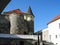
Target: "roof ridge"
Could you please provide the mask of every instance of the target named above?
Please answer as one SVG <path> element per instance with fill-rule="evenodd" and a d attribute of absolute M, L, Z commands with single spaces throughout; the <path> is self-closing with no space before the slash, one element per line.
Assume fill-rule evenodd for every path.
<path fill-rule="evenodd" d="M 47 23 L 49 24 L 59 19 L 60 19 L 60 14 L 59 14 L 56 16 L 49 22 Z"/>
<path fill-rule="evenodd" d="M 12 10 L 5 13 L 7 13 L 11 14 L 12 13 L 23 14 L 25 12 L 23 12 L 19 9 L 14 9 L 16 10 Z"/>

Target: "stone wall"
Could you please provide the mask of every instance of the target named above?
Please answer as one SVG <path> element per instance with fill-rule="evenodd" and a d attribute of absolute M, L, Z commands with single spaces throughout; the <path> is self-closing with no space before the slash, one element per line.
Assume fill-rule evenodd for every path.
<path fill-rule="evenodd" d="M 0 15 L 0 33 L 9 33 L 10 31 L 10 27 L 9 18 L 8 17 L 10 16 L 6 15 Z"/>
<path fill-rule="evenodd" d="M 10 14 L 0 15 L 0 33 L 13 34 L 33 34 L 34 32 L 34 22 L 32 21 L 28 22 L 25 20 L 24 19 L 24 15 L 13 13 L 14 14 Z M 0 40 L 0 44 L 4 44 L 13 45 L 17 45 L 15 44 L 20 45 L 20 42 L 21 44 L 22 40 L 16 40 L 4 39 L 5 40 L 1 39 Z M 25 40 L 23 40 L 24 45 L 30 44 L 31 45 L 32 45 L 31 42 L 29 42 Z"/>
<path fill-rule="evenodd" d="M 10 44 L 10 40 L 8 39 L 6 39 L 0 38 L 0 45 L 9 45 Z"/>
<path fill-rule="evenodd" d="M 10 34 L 25 34 L 23 33 L 28 31 L 27 30 L 25 24 L 23 15 L 17 14 L 12 14 L 9 16 L 10 20 L 11 27 L 10 30 Z"/>
<path fill-rule="evenodd" d="M 34 32 L 34 21 L 30 21 L 24 20 L 24 15 L 20 14 L 12 13 L 14 14 L 5 14 L 5 13 L 2 15 L 0 15 L 0 33 L 4 33 L 17 34 L 33 34 Z"/>
<path fill-rule="evenodd" d="M 31 21 L 26 22 L 28 23 L 27 26 L 29 34 L 34 34 L 34 21 L 31 20 Z"/>

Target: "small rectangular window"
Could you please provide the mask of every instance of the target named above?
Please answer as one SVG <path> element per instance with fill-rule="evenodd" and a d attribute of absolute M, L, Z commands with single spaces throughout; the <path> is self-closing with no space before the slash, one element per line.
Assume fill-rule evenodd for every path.
<path fill-rule="evenodd" d="M 55 44 L 58 45 L 58 43 Z"/>
<path fill-rule="evenodd" d="M 57 39 L 57 34 L 56 37 Z"/>
<path fill-rule="evenodd" d="M 59 37 L 60 39 L 60 34 Z"/>
<path fill-rule="evenodd" d="M 24 16 L 25 21 L 26 20 L 26 16 Z"/>
<path fill-rule="evenodd" d="M 51 35 L 49 35 L 50 41 L 51 39 Z"/>
<path fill-rule="evenodd" d="M 59 24 L 59 30 L 60 28 L 60 22 Z"/>

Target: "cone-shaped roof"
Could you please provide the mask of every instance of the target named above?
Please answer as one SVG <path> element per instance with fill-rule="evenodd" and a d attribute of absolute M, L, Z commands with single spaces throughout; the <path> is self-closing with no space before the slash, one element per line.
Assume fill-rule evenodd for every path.
<path fill-rule="evenodd" d="M 27 12 L 27 14 L 29 14 L 33 15 L 30 5 Z"/>

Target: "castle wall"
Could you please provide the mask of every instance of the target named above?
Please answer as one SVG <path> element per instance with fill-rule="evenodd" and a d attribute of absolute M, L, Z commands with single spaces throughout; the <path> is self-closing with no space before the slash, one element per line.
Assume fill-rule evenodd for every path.
<path fill-rule="evenodd" d="M 27 32 L 27 28 L 26 30 L 24 23 L 25 25 L 23 15 L 17 14 L 12 14 L 9 16 L 10 20 L 11 27 L 10 30 L 10 34 L 24 34 L 24 32 Z"/>
<path fill-rule="evenodd" d="M 13 34 L 33 34 L 34 32 L 34 22 L 32 21 L 26 22 L 28 21 L 24 20 L 24 15 L 13 13 L 14 14 L 10 14 L 6 15 L 8 14 L 4 15 L 1 15 L 0 18 L 0 33 Z M 6 40 L 1 39 L 0 42 L 0 44 L 10 44 L 8 45 L 12 44 L 10 45 L 17 45 L 15 44 L 19 45 L 20 45 L 20 44 L 22 40 L 17 40 L 5 39 Z M 23 40 L 24 45 L 28 45 L 28 44 L 32 45 L 31 42 L 29 42 L 25 40 Z"/>
<path fill-rule="evenodd" d="M 28 21 L 28 30 L 29 34 L 34 34 L 34 23 L 31 19 L 31 21 Z"/>
<path fill-rule="evenodd" d="M 24 16 L 25 24 L 28 30 L 28 34 L 34 34 L 34 19 L 33 21 L 34 17 L 33 16 L 28 14 L 24 14 Z"/>
<path fill-rule="evenodd" d="M 0 33 L 8 33 L 9 35 L 10 29 L 9 31 L 10 25 L 9 26 L 10 23 L 9 22 L 8 15 L 0 15 Z"/>

